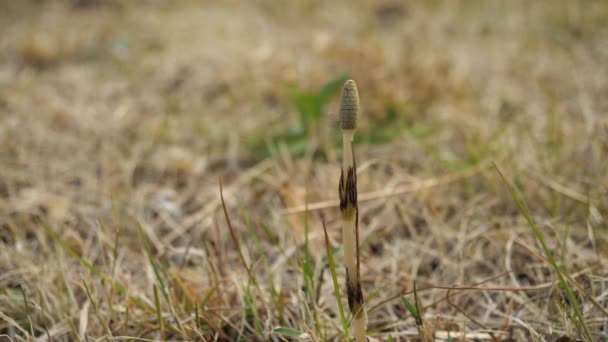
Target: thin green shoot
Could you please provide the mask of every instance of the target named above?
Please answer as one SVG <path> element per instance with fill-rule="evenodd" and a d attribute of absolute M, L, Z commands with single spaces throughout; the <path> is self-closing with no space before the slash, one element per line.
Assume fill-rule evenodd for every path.
<path fill-rule="evenodd" d="M 161 293 L 165 299 L 169 307 L 171 313 L 178 327 L 180 333 L 184 331 L 180 321 L 175 311 L 170 297 L 160 271 L 156 263 L 152 254 L 151 248 L 147 240 L 144 235 L 143 229 L 139 225 L 137 228 L 143 243 L 145 252 L 148 258 L 149 262 L 153 269 L 156 279 L 158 286 L 160 287 Z"/>
<path fill-rule="evenodd" d="M 346 341 L 350 341 L 349 332 L 349 325 L 347 319 L 345 315 L 344 310 L 342 303 L 342 299 L 340 291 L 340 287 L 337 278 L 336 269 L 332 250 L 333 250 L 327 231 L 324 218 L 322 217 L 321 219 L 324 231 L 324 235 L 325 239 L 327 256 L 330 269 L 335 292 L 335 296 L 338 307 L 341 320 Z"/>
<path fill-rule="evenodd" d="M 204 308 L 211 297 L 219 288 L 220 284 L 216 284 L 207 294 L 203 300 L 201 304 Z"/>
<path fill-rule="evenodd" d="M 120 229 L 116 232 L 115 237 L 115 239 L 113 249 L 113 260 L 111 268 L 111 277 L 114 278 L 115 274 L 115 272 L 118 260 L 119 240 L 121 231 Z"/>
<path fill-rule="evenodd" d="M 97 303 L 91 294 L 91 293 L 88 286 L 87 285 L 85 280 L 83 278 L 83 285 L 85 289 L 85 291 L 89 299 L 97 317 L 100 324 L 105 330 L 109 338 L 109 339 L 113 340 L 113 337 L 111 332 L 108 326 L 102 317 L 99 311 L 99 309 Z"/>
<path fill-rule="evenodd" d="M 422 315 L 420 311 L 419 301 L 418 299 L 416 282 L 414 279 L 413 286 L 414 295 L 415 305 L 416 311 L 418 315 L 418 319 L 417 324 L 418 322 L 420 327 L 421 326 L 424 324 L 423 321 Z"/>
<path fill-rule="evenodd" d="M 148 242 L 144 235 L 142 228 L 138 226 L 138 230 L 140 234 L 141 239 L 143 243 L 145 252 L 148 258 L 148 260 L 153 269 L 154 274 L 161 292 L 168 302 L 168 294 L 163 280 L 159 270 L 155 262 Z"/>
<path fill-rule="evenodd" d="M 23 287 L 19 287 L 21 291 L 23 299 L 29 326 L 31 336 L 35 336 L 34 334 L 33 327 L 33 323 L 31 317 L 28 301 L 26 293 Z"/>
<path fill-rule="evenodd" d="M 198 330 L 199 329 L 201 328 L 201 323 L 198 306 L 198 302 L 195 302 L 195 308 L 194 306 L 195 316 L 195 324 Z"/>
<path fill-rule="evenodd" d="M 282 297 L 278 291 L 275 285 L 275 281 L 273 276 L 273 272 L 267 268 L 266 273 L 269 286 L 270 290 L 271 297 L 274 304 L 277 309 L 278 319 L 280 325 L 286 325 L 286 322 L 284 314 L 284 302 Z"/>
<path fill-rule="evenodd" d="M 261 320 L 257 312 L 253 297 L 251 293 L 251 288 L 252 282 L 250 281 L 244 289 L 244 297 L 243 299 L 245 303 L 245 311 L 246 317 L 252 317 L 255 327 L 252 327 L 252 331 L 256 335 L 258 339 L 263 340 L 263 336 L 264 330 Z"/>
<path fill-rule="evenodd" d="M 160 329 L 161 338 L 166 338 L 165 330 L 164 325 L 164 319 L 163 321 L 161 306 L 158 294 L 158 288 L 156 284 L 153 284 L 153 288 L 154 298 L 156 309 L 157 319 Z"/>

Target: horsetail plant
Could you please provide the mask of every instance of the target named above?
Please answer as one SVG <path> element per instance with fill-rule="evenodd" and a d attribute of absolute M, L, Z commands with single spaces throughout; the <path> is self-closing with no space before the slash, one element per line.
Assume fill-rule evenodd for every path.
<path fill-rule="evenodd" d="M 343 161 L 339 186 L 340 209 L 342 214 L 343 228 L 343 243 L 346 272 L 346 285 L 349 307 L 353 317 L 353 325 L 355 340 L 359 342 L 366 341 L 367 315 L 365 310 L 360 278 L 359 235 L 358 218 L 356 162 L 354 155 L 353 140 L 357 122 L 357 116 L 359 109 L 359 99 L 356 84 L 353 80 L 347 80 L 344 85 L 341 98 L 340 109 L 340 117 L 343 140 Z"/>

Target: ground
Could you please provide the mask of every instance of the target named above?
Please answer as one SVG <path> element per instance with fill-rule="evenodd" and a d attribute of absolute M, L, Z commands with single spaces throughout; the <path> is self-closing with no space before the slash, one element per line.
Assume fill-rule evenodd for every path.
<path fill-rule="evenodd" d="M 25 341 L 33 337 L 56 340 L 126 339 L 147 340 L 343 340 L 345 336 L 331 272 L 335 269 L 341 292 L 345 294 L 340 213 L 337 204 L 341 159 L 338 107 L 340 87 L 348 77 L 358 83 L 362 109 L 355 141 L 358 167 L 362 286 L 367 300 L 369 340 L 416 340 L 422 338 L 404 300 L 417 301 L 425 328 L 439 340 L 599 340 L 608 333 L 608 25 L 608 3 L 600 1 L 311 1 L 76 1 L 26 0 L 0 2 L 0 340 Z M 326 226 L 336 267 L 330 267 L 322 221 Z M 220 177 L 223 185 L 227 222 L 220 197 Z"/>

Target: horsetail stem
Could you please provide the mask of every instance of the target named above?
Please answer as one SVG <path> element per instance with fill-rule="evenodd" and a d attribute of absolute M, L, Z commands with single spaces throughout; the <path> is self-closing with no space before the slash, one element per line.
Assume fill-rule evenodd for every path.
<path fill-rule="evenodd" d="M 367 320 L 360 280 L 359 236 L 358 223 L 357 186 L 356 166 L 354 154 L 353 138 L 355 133 L 359 108 L 359 98 L 356 84 L 353 80 L 349 80 L 344 84 L 340 106 L 340 117 L 343 140 L 343 162 L 339 184 L 340 209 L 342 214 L 344 255 L 346 268 L 346 283 L 349 307 L 354 318 L 353 323 L 356 341 L 366 341 L 366 330 Z"/>

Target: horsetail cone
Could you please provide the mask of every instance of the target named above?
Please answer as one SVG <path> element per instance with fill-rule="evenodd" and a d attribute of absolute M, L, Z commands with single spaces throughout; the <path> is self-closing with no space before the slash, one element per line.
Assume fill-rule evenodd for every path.
<path fill-rule="evenodd" d="M 353 138 L 356 127 L 359 108 L 359 98 L 356 83 L 352 80 L 347 80 L 344 85 L 340 103 L 340 117 L 343 139 L 343 159 L 341 179 L 339 184 L 340 206 L 344 218 L 350 221 L 356 219 L 354 214 L 356 214 L 357 202 L 356 168 L 354 156 Z M 347 251 L 351 250 L 350 241 L 344 241 Z M 350 262 L 349 255 L 346 255 L 347 259 L 347 266 Z M 353 236 L 350 234 L 345 234 L 345 238 L 349 238 Z M 352 271 L 354 271 L 351 267 L 347 267 L 351 272 L 351 277 L 353 276 Z"/>
<path fill-rule="evenodd" d="M 350 168 L 355 168 L 354 161 L 354 156 L 352 143 L 357 123 L 357 118 L 359 110 L 359 97 L 357 87 L 355 81 L 351 80 L 347 80 L 343 87 L 340 104 L 340 119 L 343 138 L 343 162 L 342 171 L 346 177 L 347 176 Z"/>
<path fill-rule="evenodd" d="M 340 114 L 341 128 L 344 130 L 355 130 L 356 128 L 358 111 L 359 111 L 359 99 L 358 92 L 356 84 L 353 80 L 349 80 L 345 82 L 342 93 L 340 107 Z"/>

